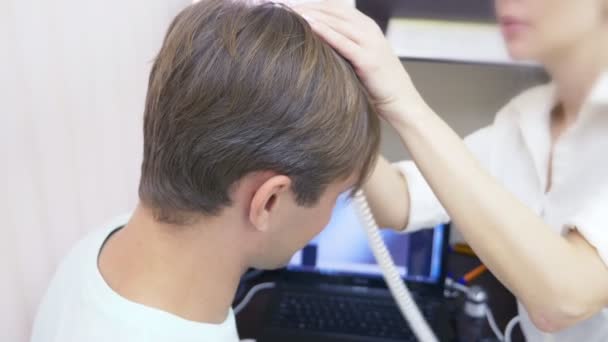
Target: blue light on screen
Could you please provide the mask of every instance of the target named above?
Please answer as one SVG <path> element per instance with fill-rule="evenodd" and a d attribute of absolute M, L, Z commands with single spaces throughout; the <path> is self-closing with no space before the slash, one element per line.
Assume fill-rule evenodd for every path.
<path fill-rule="evenodd" d="M 305 248 L 293 256 L 288 268 L 295 270 L 306 270 L 327 273 L 374 275 L 380 275 L 381 272 L 368 245 L 367 238 L 361 222 L 356 211 L 356 206 L 346 195 L 339 197 L 328 226 Z M 438 282 L 441 272 L 441 261 L 443 237 L 443 226 L 410 234 L 402 234 L 389 230 L 383 230 L 381 234 L 402 276 L 406 279 L 415 281 L 430 282 Z"/>

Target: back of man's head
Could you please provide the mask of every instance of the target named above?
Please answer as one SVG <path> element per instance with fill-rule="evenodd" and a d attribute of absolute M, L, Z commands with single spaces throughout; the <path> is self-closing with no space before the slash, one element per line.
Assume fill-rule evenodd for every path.
<path fill-rule="evenodd" d="M 257 171 L 269 171 L 290 177 L 297 204 L 308 206 L 315 204 L 327 186 L 356 174 L 360 184 L 373 166 L 379 143 L 379 122 L 368 97 L 350 65 L 311 31 L 307 23 L 290 9 L 274 4 L 252 5 L 238 1 L 222 0 L 204 0 L 183 10 L 173 21 L 151 71 L 144 118 L 144 155 L 139 193 L 142 202 L 154 211 L 155 217 L 161 222 L 181 224 L 190 215 L 217 215 L 232 204 L 231 192 L 243 177 Z"/>

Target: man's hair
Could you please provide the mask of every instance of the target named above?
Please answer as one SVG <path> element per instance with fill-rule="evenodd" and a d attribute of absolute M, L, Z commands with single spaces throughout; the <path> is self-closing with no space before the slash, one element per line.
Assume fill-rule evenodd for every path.
<path fill-rule="evenodd" d="M 374 164 L 380 140 L 379 121 L 368 95 L 350 65 L 327 44 L 314 34 L 305 20 L 288 8 L 275 4 L 252 5 L 241 1 L 221 0 L 205 0 L 185 8 L 172 22 L 150 73 L 144 120 L 144 152 L 139 194 L 143 204 L 153 209 L 156 220 L 169 223 L 182 224 L 197 214 L 216 215 L 231 204 L 232 189 L 244 175 L 258 171 L 271 171 L 290 177 L 298 205 L 311 206 L 316 203 L 328 185 L 356 174 L 359 188 Z"/>

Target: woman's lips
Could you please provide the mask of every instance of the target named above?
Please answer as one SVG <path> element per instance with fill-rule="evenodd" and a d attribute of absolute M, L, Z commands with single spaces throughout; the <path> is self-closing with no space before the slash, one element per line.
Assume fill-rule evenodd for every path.
<path fill-rule="evenodd" d="M 521 20 L 517 19 L 513 17 L 504 17 L 499 20 L 501 29 L 503 33 L 507 39 L 512 39 L 518 36 L 530 26 L 527 23 Z"/>

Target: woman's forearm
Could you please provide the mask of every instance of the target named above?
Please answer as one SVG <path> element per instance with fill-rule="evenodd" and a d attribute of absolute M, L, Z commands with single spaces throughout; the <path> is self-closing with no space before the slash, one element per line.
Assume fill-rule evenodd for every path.
<path fill-rule="evenodd" d="M 399 172 L 383 157 L 379 156 L 376 166 L 372 174 L 365 184 L 363 189 L 375 219 L 380 227 L 401 230 L 406 227 L 409 215 L 409 196 L 407 183 L 403 175 Z"/>
<path fill-rule="evenodd" d="M 585 299 L 572 298 L 575 305 L 571 305 L 570 298 L 584 291 L 570 286 L 574 283 L 570 278 L 585 271 L 585 260 L 581 260 L 581 255 L 569 241 L 551 230 L 534 212 L 525 206 L 483 169 L 453 130 L 429 109 L 429 113 L 405 124 L 396 125 L 397 130 L 420 170 L 452 219 L 460 228 L 464 237 L 493 272 L 527 307 L 531 313 L 541 312 L 536 318 L 552 322 L 545 324 L 550 331 L 557 320 L 564 319 L 560 315 L 580 316 L 578 307 Z M 564 308 L 555 306 L 561 301 L 565 303 Z"/>

